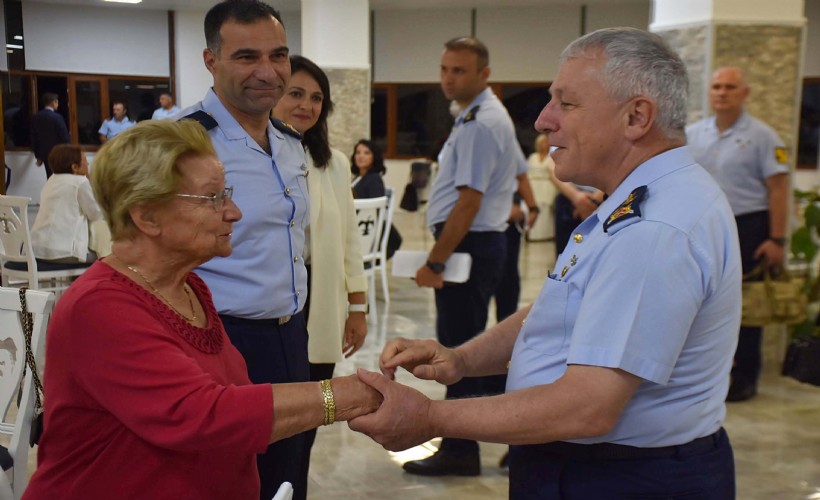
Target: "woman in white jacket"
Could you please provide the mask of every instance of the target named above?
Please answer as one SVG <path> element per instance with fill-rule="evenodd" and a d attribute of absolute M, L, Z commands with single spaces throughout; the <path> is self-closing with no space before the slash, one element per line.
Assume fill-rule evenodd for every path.
<path fill-rule="evenodd" d="M 301 56 L 291 56 L 291 76 L 284 95 L 273 110 L 273 115 L 303 134 L 303 143 L 307 151 L 310 222 L 308 233 L 310 255 L 304 259 L 308 265 L 309 287 L 308 302 L 305 307 L 309 337 L 308 350 L 312 380 L 323 380 L 331 377 L 336 363 L 353 354 L 361 347 L 367 334 L 366 311 L 366 292 L 367 284 L 362 260 L 359 231 L 350 184 L 350 163 L 343 153 L 330 148 L 328 139 L 327 118 L 333 108 L 328 77 L 315 63 Z M 314 430 L 307 447 L 311 447 L 315 434 Z M 310 452 L 304 454 L 309 463 Z"/>
<path fill-rule="evenodd" d="M 62 144 L 54 147 L 50 153 L 48 160 L 54 174 L 47 181 L 41 192 L 39 210 L 31 230 L 32 245 L 36 258 L 57 263 L 78 263 L 93 262 L 97 256 L 89 248 L 89 224 L 103 219 L 103 215 L 94 197 L 88 178 L 89 164 L 79 145 Z"/>

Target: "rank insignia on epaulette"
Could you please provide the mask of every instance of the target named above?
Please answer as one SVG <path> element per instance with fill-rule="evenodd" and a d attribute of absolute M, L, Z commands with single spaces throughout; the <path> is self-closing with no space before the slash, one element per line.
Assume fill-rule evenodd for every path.
<path fill-rule="evenodd" d="M 641 216 L 640 203 L 648 190 L 645 185 L 637 188 L 630 193 L 624 202 L 613 211 L 606 220 L 603 225 L 603 230 L 608 233 L 612 226 L 632 219 L 640 220 Z"/>
<path fill-rule="evenodd" d="M 787 151 L 785 147 L 775 147 L 774 152 L 775 158 L 778 163 L 785 164 L 788 162 L 788 155 Z"/>
<path fill-rule="evenodd" d="M 471 121 L 475 121 L 477 113 L 481 105 L 477 105 L 468 111 L 463 120 L 463 123 L 467 123 Z"/>
<path fill-rule="evenodd" d="M 274 127 L 274 128 L 301 141 L 303 137 L 301 133 L 292 126 L 284 121 L 278 119 L 271 116 L 270 121 Z"/>

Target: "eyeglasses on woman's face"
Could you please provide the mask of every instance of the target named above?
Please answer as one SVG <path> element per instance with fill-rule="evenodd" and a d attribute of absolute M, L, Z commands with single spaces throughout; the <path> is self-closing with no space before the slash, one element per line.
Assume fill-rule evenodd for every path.
<path fill-rule="evenodd" d="M 216 212 L 220 212 L 224 206 L 225 200 L 229 200 L 232 198 L 233 190 L 233 186 L 229 186 L 224 188 L 222 192 L 214 195 L 204 195 L 182 194 L 176 194 L 177 197 L 192 199 L 198 199 L 211 201 Z"/>

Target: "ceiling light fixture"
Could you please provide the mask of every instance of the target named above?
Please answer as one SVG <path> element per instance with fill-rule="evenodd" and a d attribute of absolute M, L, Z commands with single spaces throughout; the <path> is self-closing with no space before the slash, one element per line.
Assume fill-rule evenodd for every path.
<path fill-rule="evenodd" d="M 142 0 L 104 0 L 105 2 L 118 3 L 137 4 L 142 2 Z"/>

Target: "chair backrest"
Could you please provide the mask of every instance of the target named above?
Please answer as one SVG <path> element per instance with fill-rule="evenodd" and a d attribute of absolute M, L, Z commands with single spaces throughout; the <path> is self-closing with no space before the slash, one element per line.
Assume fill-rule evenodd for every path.
<path fill-rule="evenodd" d="M 384 228 L 387 215 L 388 199 L 387 195 L 382 197 L 365 199 L 354 199 L 354 208 L 356 209 L 359 228 L 362 255 L 365 262 L 371 261 L 378 258 L 380 245 L 383 240 L 382 235 Z"/>
<path fill-rule="evenodd" d="M 38 262 L 34 254 L 28 217 L 28 205 L 31 198 L 0 195 L 0 269 L 1 285 L 6 286 L 23 284 L 33 289 L 61 292 L 67 288 L 70 279 L 80 276 L 92 263 L 79 263 L 71 264 L 42 261 Z"/>
<path fill-rule="evenodd" d="M 28 205 L 30 201 L 28 197 L 0 195 L 0 243 L 2 243 L 2 251 L 0 257 L 5 261 L 26 263 L 28 258 L 33 255 L 28 229 Z"/>
<path fill-rule="evenodd" d="M 0 287 L 0 407 L 3 422 L 0 426 L 0 432 L 12 435 L 8 449 L 13 461 L 13 488 L 16 498 L 20 497 L 28 482 L 28 466 L 29 438 L 34 411 L 35 398 L 33 378 L 31 370 L 27 370 L 21 387 L 21 378 L 26 359 L 25 341 L 20 313 L 21 306 L 18 288 Z M 42 356 L 37 356 L 42 350 L 47 324 L 54 304 L 54 293 L 34 290 L 26 290 L 27 309 L 33 316 L 32 349 L 41 365 Z M 13 422 L 6 422 L 11 405 L 15 402 L 18 388 L 21 392 L 18 410 Z M 43 367 L 38 365 L 38 372 L 42 372 Z"/>

